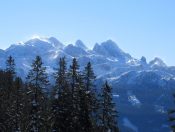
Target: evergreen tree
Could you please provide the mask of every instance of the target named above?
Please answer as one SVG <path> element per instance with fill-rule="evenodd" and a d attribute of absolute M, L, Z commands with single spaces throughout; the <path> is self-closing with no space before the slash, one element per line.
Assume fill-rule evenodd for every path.
<path fill-rule="evenodd" d="M 44 112 L 46 104 L 46 96 L 43 91 L 46 90 L 47 87 L 49 82 L 48 81 L 46 70 L 46 67 L 43 66 L 43 64 L 42 60 L 40 56 L 36 56 L 36 58 L 33 62 L 31 66 L 32 68 L 29 72 L 27 79 L 29 90 L 31 97 L 31 117 L 30 128 L 28 128 L 29 131 L 36 132 L 45 130 L 44 128 L 46 117 L 44 116 L 46 116 Z"/>
<path fill-rule="evenodd" d="M 72 131 L 76 131 L 75 130 L 78 132 L 80 131 L 80 125 L 81 127 L 79 117 L 80 117 L 79 112 L 80 114 L 80 98 L 79 94 L 80 90 L 80 78 L 81 74 L 80 76 L 79 66 L 77 60 L 74 58 L 73 57 L 72 64 L 70 67 L 68 74 L 69 78 L 69 82 L 71 91 L 71 104 L 72 104 L 70 108 L 72 110 L 71 113 L 71 119 L 72 119 L 71 123 L 71 127 Z"/>
<path fill-rule="evenodd" d="M 96 78 L 94 73 L 93 70 L 93 69 L 90 62 L 88 62 L 86 67 L 85 68 L 83 72 L 83 78 L 85 91 L 85 95 L 84 96 L 85 100 L 84 104 L 85 104 L 84 108 L 86 112 L 84 113 L 86 117 L 85 116 L 86 122 L 87 127 L 88 129 L 86 130 L 91 131 L 96 128 L 97 116 L 98 103 L 96 95 L 96 91 L 94 83 L 95 79 Z"/>
<path fill-rule="evenodd" d="M 102 132 L 109 132 L 107 131 L 113 132 L 117 132 L 119 131 L 117 123 L 117 111 L 115 109 L 115 105 L 112 101 L 112 88 L 109 86 L 107 81 L 106 81 L 102 88 L 101 94 L 100 97 L 100 110 L 101 108 L 100 113 L 100 126 L 99 126 Z"/>
<path fill-rule="evenodd" d="M 8 127 L 7 123 L 8 125 L 7 120 L 9 118 L 9 114 L 8 114 L 7 110 L 9 110 L 9 108 L 7 104 L 7 100 L 9 102 L 7 98 L 7 92 L 6 88 L 7 82 L 7 75 L 5 71 L 1 70 L 0 71 L 0 131 L 3 131 L 8 130 L 9 126 Z"/>
<path fill-rule="evenodd" d="M 54 90 L 52 102 L 52 118 L 53 122 L 52 125 L 52 129 L 55 131 L 70 131 L 69 128 L 70 130 L 69 126 L 71 126 L 71 114 L 70 116 L 71 110 L 70 111 L 71 103 L 71 98 L 70 100 L 71 95 L 67 79 L 68 78 L 67 75 L 66 64 L 64 56 L 63 58 L 60 58 L 59 64 L 59 68 L 57 68 L 57 72 L 55 73 L 56 85 L 55 84 Z"/>
<path fill-rule="evenodd" d="M 24 94 L 23 85 L 21 78 L 17 77 L 15 80 L 14 84 L 14 88 L 13 92 L 14 91 L 12 96 L 13 100 L 11 103 L 11 108 L 13 116 L 12 117 L 13 124 L 11 125 L 13 125 L 12 130 L 15 132 L 21 132 L 21 127 L 22 123 L 21 121 L 23 117 L 23 112 L 22 114 L 24 106 L 23 98 Z"/>
<path fill-rule="evenodd" d="M 12 107 L 11 109 L 12 105 L 13 99 L 12 95 L 14 94 L 14 81 L 16 72 L 15 71 L 15 62 L 12 56 L 9 56 L 6 61 L 5 77 L 4 75 L 5 79 L 4 83 L 3 96 L 3 102 L 4 106 L 3 106 L 5 110 L 4 112 L 5 120 L 6 130 L 8 131 L 12 131 L 13 127 L 13 122 L 14 124 L 13 117 L 14 115 Z"/>
<path fill-rule="evenodd" d="M 86 132 L 90 132 L 93 131 L 91 116 L 91 111 L 90 107 L 89 103 L 90 105 L 90 100 L 92 100 L 92 98 L 91 98 L 92 96 L 89 96 L 89 91 L 88 93 L 85 89 L 85 84 L 83 82 L 82 78 L 79 78 L 79 82 L 80 82 L 78 90 L 78 92 L 77 96 L 80 98 L 78 98 L 79 112 L 78 110 L 79 114 L 79 123 L 81 124 L 78 124 L 82 127 L 80 127 L 80 131 Z"/>
<path fill-rule="evenodd" d="M 16 73 L 15 70 L 15 62 L 12 56 L 9 56 L 7 60 L 6 61 L 6 71 L 9 75 L 9 79 L 10 78 L 9 80 L 14 80 L 13 79 Z"/>
<path fill-rule="evenodd" d="M 67 82 L 67 75 L 65 74 L 67 74 L 65 58 L 63 57 L 64 58 L 60 58 L 59 64 L 59 68 L 58 68 L 56 73 L 55 76 L 56 83 L 55 88 L 56 92 L 55 90 L 56 93 L 55 93 L 59 98 L 61 96 L 64 90 L 65 86 L 65 85 Z"/>
<path fill-rule="evenodd" d="M 173 132 L 175 132 L 175 109 L 171 109 L 173 110 L 169 110 L 168 112 L 170 124 L 170 126 Z M 173 94 L 173 98 L 175 98 L 175 94 Z"/>
<path fill-rule="evenodd" d="M 71 85 L 72 97 L 73 99 L 74 93 L 76 90 L 76 85 L 78 85 L 78 81 L 80 73 L 79 70 L 79 66 L 77 61 L 75 57 L 74 59 L 73 57 L 72 64 L 70 67 L 68 75 L 69 73 L 69 82 Z"/>
<path fill-rule="evenodd" d="M 95 89 L 93 89 L 94 87 L 94 81 L 96 77 L 94 73 L 93 69 L 90 62 L 88 62 L 86 67 L 85 68 L 83 72 L 83 78 L 85 83 L 85 87 L 86 91 L 90 91 L 91 93 L 91 91 Z"/>
<path fill-rule="evenodd" d="M 15 76 L 16 72 L 15 71 L 15 62 L 12 56 L 9 56 L 6 62 L 6 69 L 5 69 L 7 77 L 6 80 L 7 78 L 6 82 L 7 80 L 6 85 L 7 99 L 9 100 L 11 92 L 13 91 L 13 83 Z"/>
<path fill-rule="evenodd" d="M 97 98 L 96 88 L 94 84 L 95 77 L 90 61 L 87 65 L 84 70 L 80 72 L 78 63 L 76 59 L 74 58 L 70 67 L 67 71 L 65 58 L 60 58 L 59 64 L 56 73 L 54 74 L 55 78 L 55 83 L 53 92 L 51 96 L 47 96 L 48 93 L 45 92 L 49 85 L 49 83 L 46 71 L 46 67 L 44 67 L 41 57 L 37 56 L 36 57 L 32 64 L 26 79 L 27 81 L 23 83 L 20 77 L 16 77 L 14 60 L 10 55 L 6 62 L 6 70 L 0 70 L 0 131 L 9 131 L 20 132 L 25 131 L 38 132 L 42 131 L 43 132 L 75 132 L 92 132 L 96 131 L 109 132 L 107 131 L 115 132 L 119 132 L 116 118 L 117 114 L 114 103 L 112 101 L 112 89 L 106 81 L 103 87 L 99 98 Z M 170 114 L 173 114 L 175 111 L 171 111 Z M 170 118 L 170 120 L 174 121 L 174 118 Z"/>

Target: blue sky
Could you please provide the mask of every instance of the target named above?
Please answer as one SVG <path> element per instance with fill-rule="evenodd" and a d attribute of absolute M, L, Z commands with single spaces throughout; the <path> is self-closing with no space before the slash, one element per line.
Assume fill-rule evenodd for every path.
<path fill-rule="evenodd" d="M 143 55 L 149 60 L 150 60 L 156 56 L 160 57 L 169 65 L 175 65 L 175 0 L 4 0 L 0 2 L 0 48 L 5 49 L 11 44 L 14 43 L 27 40 L 34 35 L 45 36 L 53 36 L 57 38 L 62 42 L 67 44 L 70 43 L 74 43 L 77 39 L 81 39 L 84 43 L 90 47 L 93 47 L 94 43 L 99 42 L 99 43 L 108 39 L 112 39 L 125 51 L 129 53 L 134 57 L 139 58 Z"/>

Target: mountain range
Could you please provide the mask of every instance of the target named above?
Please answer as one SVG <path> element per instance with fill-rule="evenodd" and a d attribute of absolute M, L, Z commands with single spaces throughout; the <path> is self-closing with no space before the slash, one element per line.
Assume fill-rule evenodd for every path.
<path fill-rule="evenodd" d="M 43 61 L 51 80 L 54 70 L 57 66 L 59 58 L 65 56 L 68 66 L 70 65 L 73 58 L 77 58 L 81 69 L 90 61 L 92 64 L 95 73 L 97 77 L 96 84 L 99 89 L 101 83 L 105 80 L 109 81 L 113 88 L 113 96 L 116 103 L 119 114 L 119 124 L 121 131 L 128 132 L 170 132 L 167 111 L 173 107 L 173 100 L 172 95 L 175 90 L 174 88 L 175 84 L 175 66 L 167 66 L 161 59 L 156 57 L 152 61 L 148 62 L 144 56 L 139 59 L 134 58 L 130 54 L 125 52 L 121 49 L 118 46 L 114 41 L 110 40 L 105 41 L 101 43 L 96 43 L 93 48 L 94 49 L 89 49 L 81 40 L 77 40 L 74 44 L 70 44 L 66 45 L 62 43 L 54 37 L 49 38 L 37 38 L 31 39 L 23 43 L 13 44 L 8 48 L 4 50 L 0 50 L 0 68 L 4 69 L 7 57 L 11 55 L 15 59 L 17 74 L 24 79 L 29 71 L 32 61 L 35 57 L 37 55 L 41 56 Z"/>

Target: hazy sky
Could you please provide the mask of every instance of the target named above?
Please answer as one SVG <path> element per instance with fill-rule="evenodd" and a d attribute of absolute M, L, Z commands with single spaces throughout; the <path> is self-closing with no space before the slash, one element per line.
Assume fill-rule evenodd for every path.
<path fill-rule="evenodd" d="M 44 36 L 53 36 L 57 38 L 62 42 L 67 44 L 70 43 L 74 43 L 77 39 L 81 39 L 87 46 L 92 47 L 97 41 L 99 43 L 108 39 L 112 39 L 125 51 L 129 53 L 134 57 L 139 58 L 143 55 L 150 60 L 156 56 L 160 57 L 169 65 L 175 65 L 175 0 L 0 0 L 0 48 L 5 49 L 11 44 L 16 42 L 25 41 L 35 35 Z"/>

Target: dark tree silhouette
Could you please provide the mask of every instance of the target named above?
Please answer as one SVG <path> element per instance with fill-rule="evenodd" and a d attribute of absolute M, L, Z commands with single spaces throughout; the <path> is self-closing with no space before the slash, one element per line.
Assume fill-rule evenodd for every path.
<path fill-rule="evenodd" d="M 109 85 L 107 81 L 106 81 L 102 88 L 101 94 L 100 97 L 100 105 L 101 109 L 100 112 L 101 110 L 100 119 L 100 127 L 101 131 L 106 132 L 110 131 L 114 132 L 118 132 L 119 130 L 118 131 L 117 118 L 116 120 L 117 116 L 117 112 L 115 108 L 115 105 L 112 100 L 112 89 Z"/>
<path fill-rule="evenodd" d="M 42 92 L 47 89 L 48 83 L 48 81 L 46 71 L 46 67 L 43 66 L 43 64 L 42 60 L 40 56 L 36 56 L 36 57 L 31 66 L 32 68 L 29 72 L 28 76 L 27 77 L 28 88 L 31 96 L 31 116 L 30 127 L 27 129 L 30 131 L 38 132 L 43 130 L 45 126 L 46 116 L 45 118 L 44 112 L 46 104 L 46 95 Z"/>

